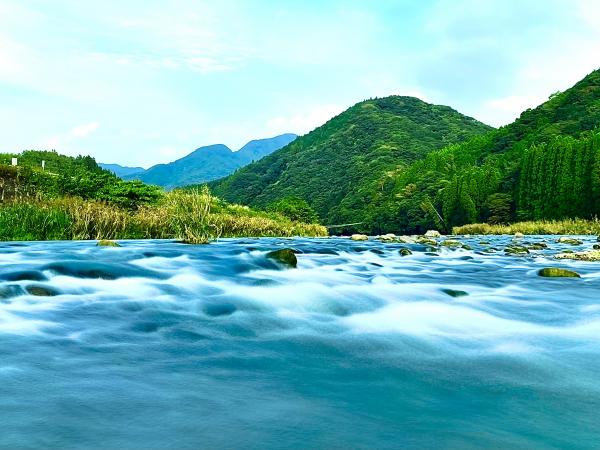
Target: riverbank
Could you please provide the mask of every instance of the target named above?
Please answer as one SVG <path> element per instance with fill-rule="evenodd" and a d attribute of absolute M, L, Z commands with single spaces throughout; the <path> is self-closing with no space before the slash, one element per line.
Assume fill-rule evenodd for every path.
<path fill-rule="evenodd" d="M 220 237 L 284 237 L 297 236 L 314 237 L 327 236 L 327 229 L 320 225 L 295 222 L 279 214 L 255 211 L 243 206 L 227 204 L 213 196 L 206 190 L 168 192 L 156 205 L 145 205 L 133 210 L 95 200 L 84 200 L 74 197 L 40 200 L 11 201 L 0 206 L 0 241 L 74 240 L 103 239 L 177 239 L 191 243 L 205 243 Z"/>
<path fill-rule="evenodd" d="M 455 227 L 453 227 L 453 234 L 458 235 L 512 235 L 519 233 L 526 235 L 600 235 L 600 220 L 566 219 L 565 220 L 549 221 L 545 220 L 539 221 L 527 221 L 504 225 L 492 225 L 484 223 L 471 224 Z"/>

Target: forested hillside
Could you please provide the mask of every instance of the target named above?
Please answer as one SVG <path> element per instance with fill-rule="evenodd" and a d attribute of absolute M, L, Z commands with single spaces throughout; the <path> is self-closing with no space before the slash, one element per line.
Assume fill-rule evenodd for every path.
<path fill-rule="evenodd" d="M 590 218 L 600 214 L 600 204 L 592 198 L 594 190 L 599 187 L 593 181 L 598 169 L 598 138 L 594 131 L 600 126 L 600 71 L 595 71 L 567 91 L 553 94 L 547 102 L 532 110 L 527 110 L 513 123 L 463 144 L 451 146 L 432 153 L 397 175 L 376 198 L 375 203 L 385 205 L 374 219 L 375 226 L 386 228 L 395 227 L 406 230 L 420 230 L 433 226 L 449 229 L 453 226 L 476 222 L 505 223 L 520 220 L 573 217 Z"/>
<path fill-rule="evenodd" d="M 327 224 L 360 223 L 339 232 L 361 231 L 370 233 L 395 232 L 420 232 L 432 227 L 448 230 L 457 225 L 476 222 L 504 223 L 520 220 L 574 217 L 589 218 L 600 215 L 600 174 L 597 130 L 600 125 L 600 71 L 594 71 L 567 91 L 552 94 L 548 101 L 536 108 L 525 111 L 514 123 L 494 130 L 449 108 L 431 105 L 409 97 L 391 97 L 359 103 L 323 126 L 263 160 L 211 185 L 217 194 L 231 200 L 252 205 L 267 205 L 278 199 L 294 196 L 307 201 Z"/>
<path fill-rule="evenodd" d="M 410 163 L 424 157 L 428 152 L 489 132 L 491 128 L 446 106 L 432 105 L 411 97 L 392 96 L 360 102 L 308 134 L 297 139 L 289 145 L 219 181 L 209 184 L 216 194 L 230 201 L 264 207 L 282 199 L 293 197 L 305 200 L 314 208 L 324 223 L 367 222 L 371 202 L 382 188 L 381 180 L 391 177 Z"/>

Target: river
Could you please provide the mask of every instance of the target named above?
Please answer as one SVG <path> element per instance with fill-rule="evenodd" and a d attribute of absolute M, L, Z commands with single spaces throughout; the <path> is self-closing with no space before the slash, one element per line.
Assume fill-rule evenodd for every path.
<path fill-rule="evenodd" d="M 167 241 L 123 241 L 120 248 L 96 247 L 94 242 L 46 242 L 0 243 L 0 448 L 13 449 L 240 449 L 301 448 L 358 449 L 600 448 L 600 263 L 553 260 L 551 255 L 567 247 L 548 236 L 527 237 L 528 242 L 548 242 L 549 248 L 523 256 L 503 254 L 512 237 L 461 237 L 472 249 L 428 249 L 424 245 L 353 241 L 346 239 L 226 239 L 199 247 Z M 265 256 L 267 252 L 286 247 L 297 250 L 298 268 L 284 268 Z M 581 278 L 550 279 L 536 275 L 541 267 L 566 267 L 581 273 Z M 595 238 L 584 237 L 581 249 L 590 247 Z M 399 248 L 411 248 L 411 255 L 401 256 Z M 491 246 L 500 251 L 486 253 Z"/>

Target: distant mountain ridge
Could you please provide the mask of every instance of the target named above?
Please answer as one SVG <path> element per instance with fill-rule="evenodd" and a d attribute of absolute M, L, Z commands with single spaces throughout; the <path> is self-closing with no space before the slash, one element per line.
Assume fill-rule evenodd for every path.
<path fill-rule="evenodd" d="M 149 169 L 122 175 L 125 180 L 137 179 L 149 184 L 154 184 L 170 189 L 187 185 L 203 183 L 225 177 L 238 169 L 262 158 L 290 143 L 297 138 L 297 134 L 287 133 L 270 138 L 253 140 L 244 145 L 239 151 L 233 151 L 224 144 L 211 145 L 198 148 L 186 156 L 170 163 L 155 165 Z"/>
<path fill-rule="evenodd" d="M 104 163 L 98 163 L 98 166 L 113 173 L 119 177 L 129 176 L 138 173 L 143 172 L 145 169 L 142 167 L 135 167 L 123 166 L 118 164 Z"/>

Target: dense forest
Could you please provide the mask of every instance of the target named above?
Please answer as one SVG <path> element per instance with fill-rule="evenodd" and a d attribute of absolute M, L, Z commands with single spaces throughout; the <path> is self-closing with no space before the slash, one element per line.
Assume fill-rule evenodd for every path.
<path fill-rule="evenodd" d="M 240 170 L 235 174 L 211 185 L 223 197 L 249 204 L 267 204 L 292 195 L 307 201 L 326 224 L 360 223 L 354 226 L 338 229 L 341 233 L 358 231 L 374 234 L 386 232 L 420 232 L 433 227 L 449 231 L 453 226 L 476 222 L 505 223 L 521 220 L 570 217 L 591 218 L 600 214 L 599 194 L 598 129 L 600 125 L 600 71 L 594 71 L 570 89 L 552 94 L 547 102 L 534 109 L 527 110 L 512 124 L 493 130 L 448 108 L 430 105 L 408 97 L 391 97 L 359 103 L 326 124 L 265 159 Z"/>
<path fill-rule="evenodd" d="M 261 207 L 265 207 L 284 198 L 295 197 L 305 200 L 314 208 L 324 223 L 333 224 L 365 221 L 369 206 L 376 192 L 380 191 L 382 174 L 391 177 L 405 165 L 423 158 L 428 152 L 487 133 L 491 128 L 448 107 L 432 105 L 411 97 L 394 96 L 360 102 L 308 134 L 297 139 L 289 145 L 219 181 L 209 184 L 215 194 L 229 201 Z"/>

